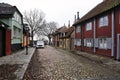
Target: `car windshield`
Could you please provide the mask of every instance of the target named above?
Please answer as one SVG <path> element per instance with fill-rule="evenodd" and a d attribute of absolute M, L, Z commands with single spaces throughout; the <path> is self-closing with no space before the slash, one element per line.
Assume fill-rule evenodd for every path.
<path fill-rule="evenodd" d="M 37 41 L 37 45 L 44 45 L 44 42 L 42 41 Z"/>

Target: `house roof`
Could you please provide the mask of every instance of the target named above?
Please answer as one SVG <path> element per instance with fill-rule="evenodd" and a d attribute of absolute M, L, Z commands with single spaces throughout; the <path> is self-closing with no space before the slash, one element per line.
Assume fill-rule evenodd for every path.
<path fill-rule="evenodd" d="M 67 33 L 65 37 L 69 37 L 72 33 L 74 31 L 74 27 L 72 27 L 74 26 L 70 27 L 64 32 L 68 32 Z"/>
<path fill-rule="evenodd" d="M 67 28 L 68 27 L 64 26 L 59 28 L 52 34 L 54 35 L 65 31 Z"/>
<path fill-rule="evenodd" d="M 76 25 L 82 22 L 83 22 L 88 19 L 92 18 L 98 15 L 111 9 L 116 7 L 116 6 L 120 5 L 120 0 L 105 0 L 99 4 L 89 12 L 85 15 L 79 20 L 72 25 Z"/>
<path fill-rule="evenodd" d="M 12 5 L 5 3 L 0 3 L 0 17 L 12 17 L 16 10 L 22 17 L 22 15 L 19 10 L 18 10 L 16 6 L 12 6 Z"/>
<path fill-rule="evenodd" d="M 3 25 L 5 25 L 5 27 L 9 27 L 10 26 L 6 24 L 1 21 L 0 22 L 0 27 Z"/>
<path fill-rule="evenodd" d="M 66 28 L 68 27 L 65 26 L 61 27 L 59 30 L 58 28 L 58 32 L 64 32 L 68 29 Z"/>

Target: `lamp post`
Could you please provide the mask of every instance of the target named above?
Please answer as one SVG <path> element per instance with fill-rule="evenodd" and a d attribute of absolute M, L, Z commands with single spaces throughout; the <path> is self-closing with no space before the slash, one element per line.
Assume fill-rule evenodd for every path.
<path fill-rule="evenodd" d="M 29 31 L 29 27 L 25 27 L 26 35 L 26 55 L 28 55 L 28 37 Z"/>

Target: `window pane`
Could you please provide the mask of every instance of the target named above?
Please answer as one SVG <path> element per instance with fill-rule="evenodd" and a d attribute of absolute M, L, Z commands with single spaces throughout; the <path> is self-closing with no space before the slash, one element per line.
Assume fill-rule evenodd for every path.
<path fill-rule="evenodd" d="M 90 23 L 87 23 L 86 27 L 86 31 L 91 30 L 92 30 L 92 22 L 88 22 Z"/>
<path fill-rule="evenodd" d="M 104 19 L 104 26 L 108 26 L 108 16 L 105 16 Z"/>
<path fill-rule="evenodd" d="M 101 27 L 104 26 L 108 26 L 108 16 L 103 16 L 105 17 L 101 17 L 99 23 L 100 28 Z"/>
<path fill-rule="evenodd" d="M 76 33 L 79 33 L 80 31 L 80 26 L 77 26 L 76 29 Z"/>

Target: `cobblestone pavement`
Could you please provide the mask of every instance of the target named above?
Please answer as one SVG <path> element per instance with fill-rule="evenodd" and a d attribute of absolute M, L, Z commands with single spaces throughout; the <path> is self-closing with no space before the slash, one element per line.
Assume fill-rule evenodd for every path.
<path fill-rule="evenodd" d="M 14 73 L 16 70 L 22 66 L 22 64 L 16 64 L 12 65 L 8 64 L 2 64 L 4 65 L 0 65 L 0 80 L 15 80 L 16 79 L 16 75 Z"/>
<path fill-rule="evenodd" d="M 32 59 L 26 72 L 23 80 L 120 80 L 120 73 L 118 73 L 103 66 L 99 65 L 99 64 L 89 60 L 83 57 L 77 55 L 71 54 L 72 53 L 60 49 L 56 49 L 52 47 L 48 46 L 46 46 L 45 49 L 38 49 L 34 55 Z"/>

